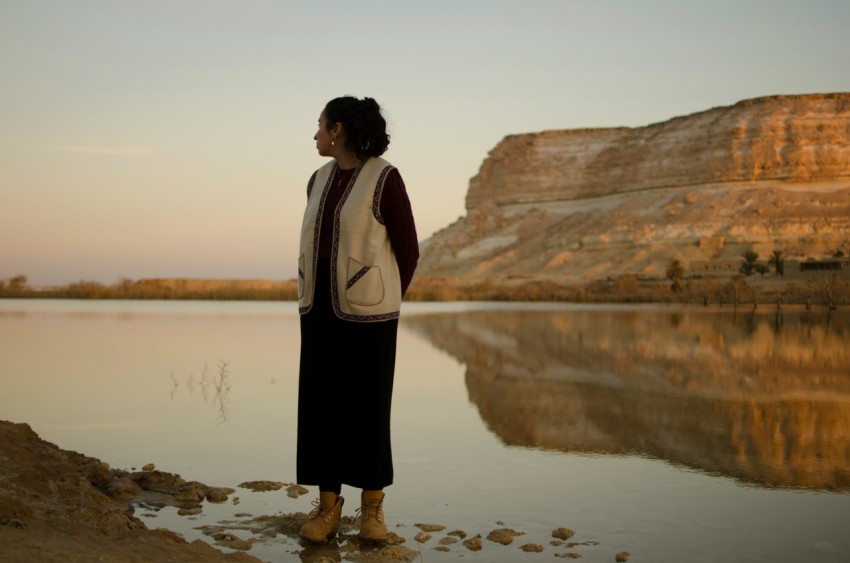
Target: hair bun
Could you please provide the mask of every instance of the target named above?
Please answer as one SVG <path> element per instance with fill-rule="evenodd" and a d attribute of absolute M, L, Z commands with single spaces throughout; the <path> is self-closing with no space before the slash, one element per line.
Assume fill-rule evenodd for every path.
<path fill-rule="evenodd" d="M 346 133 L 346 147 L 361 158 L 383 155 L 389 144 L 389 136 L 386 131 L 386 122 L 381 113 L 381 109 L 375 98 L 365 97 L 361 99 L 351 96 L 344 96 L 331 100 L 325 107 L 324 113 L 329 124 L 342 123 Z"/>
<path fill-rule="evenodd" d="M 379 105 L 375 99 L 368 97 L 364 97 L 360 102 L 361 110 L 366 114 L 372 114 L 377 113 L 379 114 L 381 110 Z"/>

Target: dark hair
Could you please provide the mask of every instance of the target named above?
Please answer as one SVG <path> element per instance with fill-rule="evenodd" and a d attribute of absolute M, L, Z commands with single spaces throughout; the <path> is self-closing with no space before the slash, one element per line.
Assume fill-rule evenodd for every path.
<path fill-rule="evenodd" d="M 327 103 L 324 110 L 326 124 L 329 129 L 336 123 L 341 123 L 346 135 L 345 147 L 362 160 L 374 156 L 380 156 L 386 151 L 391 139 L 386 131 L 386 122 L 381 113 L 380 107 L 374 99 L 366 97 L 361 100 L 351 96 L 342 96 L 334 99 Z"/>

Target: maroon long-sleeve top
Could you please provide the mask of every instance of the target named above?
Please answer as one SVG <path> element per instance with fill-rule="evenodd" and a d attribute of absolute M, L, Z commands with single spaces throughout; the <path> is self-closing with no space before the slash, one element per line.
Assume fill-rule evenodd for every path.
<path fill-rule="evenodd" d="M 418 239 L 411 207 L 404 183 L 398 170 L 394 168 L 387 175 L 381 197 L 379 211 L 383 220 L 399 267 L 402 295 L 404 295 L 412 279 L 419 257 Z M 329 259 L 331 255 L 334 213 L 355 169 L 343 170 L 338 166 L 327 195 L 320 219 L 319 245 L 317 258 L 322 259 Z"/>

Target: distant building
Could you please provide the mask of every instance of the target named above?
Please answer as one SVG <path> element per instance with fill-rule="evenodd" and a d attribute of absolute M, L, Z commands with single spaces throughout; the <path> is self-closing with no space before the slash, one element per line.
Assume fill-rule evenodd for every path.
<path fill-rule="evenodd" d="M 788 280 L 801 281 L 806 281 L 810 279 L 819 279 L 825 276 L 836 276 L 842 279 L 850 281 L 850 258 L 828 258 L 826 259 L 817 259 L 797 260 L 787 259 L 783 261 L 784 269 L 784 278 Z M 742 258 L 693 261 L 689 263 L 686 276 L 705 276 L 732 277 L 740 274 L 740 268 L 745 260 Z M 765 260 L 759 260 L 758 263 L 767 264 Z"/>
<path fill-rule="evenodd" d="M 700 276 L 733 276 L 739 274 L 741 265 L 744 261 L 743 257 L 742 258 L 728 259 L 709 260 L 693 261 L 689 263 L 686 275 L 691 276 L 699 275 Z"/>
<path fill-rule="evenodd" d="M 802 261 L 790 260 L 785 261 L 785 277 L 792 279 L 796 279 L 807 280 L 811 278 L 818 279 L 826 275 L 836 275 L 845 280 L 850 280 L 850 259 L 846 258 L 829 258 L 820 260 L 810 259 Z"/>

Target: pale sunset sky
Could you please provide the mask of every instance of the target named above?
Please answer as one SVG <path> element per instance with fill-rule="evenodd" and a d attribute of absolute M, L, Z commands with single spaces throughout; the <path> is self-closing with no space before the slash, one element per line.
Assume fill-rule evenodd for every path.
<path fill-rule="evenodd" d="M 343 94 L 374 97 L 384 108 L 393 141 L 385 157 L 398 167 L 408 188 L 421 241 L 465 214 L 464 196 L 485 155 L 506 135 L 553 129 L 644 125 L 757 96 L 850 91 L 850 3 L 846 0 L 705 1 L 437 0 L 422 1 L 152 0 L 0 0 L 0 280 L 24 273 L 32 286 L 90 280 L 111 284 L 122 278 L 164 277 L 285 279 L 293 277 L 307 179 L 325 160 L 316 154 L 313 138 L 320 111 L 329 99 Z"/>

